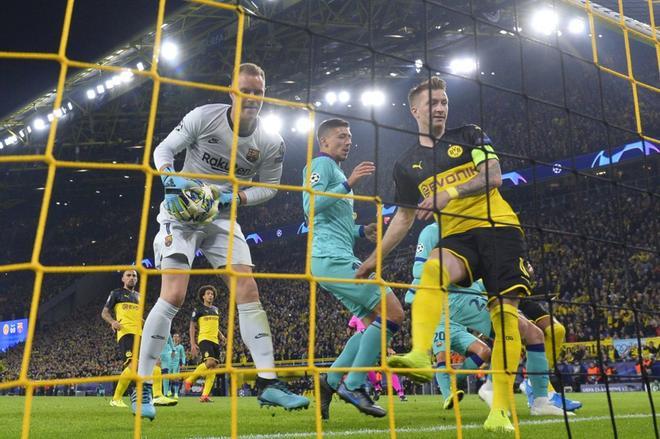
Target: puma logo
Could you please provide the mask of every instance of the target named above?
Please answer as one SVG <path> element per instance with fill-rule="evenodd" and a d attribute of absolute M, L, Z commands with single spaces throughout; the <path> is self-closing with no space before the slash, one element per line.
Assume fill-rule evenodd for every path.
<path fill-rule="evenodd" d="M 417 162 L 419 163 L 413 164 L 412 165 L 412 169 L 418 169 L 422 170 L 423 169 L 422 165 L 422 161 Z"/>

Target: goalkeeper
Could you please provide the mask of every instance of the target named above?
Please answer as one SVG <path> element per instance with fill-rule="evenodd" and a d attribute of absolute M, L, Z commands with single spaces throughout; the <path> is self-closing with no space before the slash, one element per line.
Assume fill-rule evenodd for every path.
<path fill-rule="evenodd" d="M 248 185 L 258 175 L 261 183 L 278 184 L 281 178 L 285 147 L 283 140 L 278 134 L 268 132 L 260 122 L 259 113 L 265 91 L 265 73 L 258 65 L 247 63 L 241 65 L 235 82 L 240 92 L 247 96 L 242 99 L 240 111 L 236 105 L 238 97 L 231 93 L 232 105 L 214 104 L 197 107 L 185 116 L 182 121 L 154 150 L 154 160 L 157 170 L 174 173 L 174 157 L 185 149 L 186 154 L 182 170 L 185 172 L 225 176 L 229 176 L 234 128 L 239 129 L 234 174 L 244 185 Z M 229 209 L 232 203 L 242 207 L 264 203 L 275 196 L 276 189 L 261 187 L 241 188 L 234 197 L 230 182 L 217 180 L 205 180 L 209 184 L 214 184 L 219 194 L 220 213 L 208 224 L 197 224 L 180 220 L 188 215 L 176 195 L 167 192 L 186 189 L 196 185 L 194 181 L 175 175 L 162 175 L 166 194 L 158 218 L 160 229 L 154 240 L 154 250 L 157 269 L 186 270 L 191 269 L 197 248 L 201 250 L 213 268 L 230 266 L 234 271 L 250 275 L 253 270 L 251 255 L 240 225 L 236 222 L 231 236 Z M 169 335 L 172 321 L 184 302 L 189 281 L 189 274 L 169 274 L 162 274 L 160 297 L 145 320 L 137 373 L 143 376 L 149 375 Z M 267 316 L 260 301 L 256 281 L 251 277 L 239 277 L 236 281 L 236 298 L 241 338 L 248 347 L 257 369 L 274 369 L 272 337 Z M 290 391 L 274 372 L 257 372 L 258 399 L 262 405 L 282 406 L 286 409 L 300 409 L 309 405 L 309 400 Z M 151 385 L 148 381 L 143 387 L 141 416 L 153 419 L 155 415 Z M 227 253 L 230 239 L 234 241 L 230 261 Z M 135 413 L 137 396 L 135 392 L 132 399 Z M 229 276 L 223 276 L 225 283 L 229 284 Z"/>

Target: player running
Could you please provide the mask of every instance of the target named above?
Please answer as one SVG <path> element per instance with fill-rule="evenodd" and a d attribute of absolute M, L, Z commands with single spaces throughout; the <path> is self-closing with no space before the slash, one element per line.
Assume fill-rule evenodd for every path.
<path fill-rule="evenodd" d="M 247 63 L 240 66 L 237 82 L 238 89 L 249 97 L 243 98 L 240 114 L 235 105 L 214 104 L 197 107 L 185 116 L 181 122 L 154 151 L 154 160 L 157 170 L 174 172 L 174 156 L 185 149 L 186 154 L 182 170 L 186 172 L 227 176 L 229 172 L 234 124 L 240 120 L 234 174 L 248 185 L 257 174 L 261 183 L 280 183 L 285 145 L 280 135 L 266 131 L 258 117 L 263 101 L 251 97 L 263 97 L 265 92 L 265 73 L 258 65 Z M 218 187 L 221 212 L 210 224 L 200 225 L 178 220 L 171 212 L 182 215 L 176 192 L 197 184 L 190 180 L 176 175 L 162 175 L 162 179 L 166 192 L 158 218 L 160 229 L 154 240 L 154 250 L 157 269 L 187 270 L 191 268 L 197 249 L 201 250 L 213 268 L 218 268 L 230 265 L 234 271 L 250 274 L 253 268 L 249 247 L 238 223 L 234 224 L 234 234 L 230 237 L 229 209 L 233 201 L 242 207 L 260 204 L 275 196 L 276 189 L 260 187 L 242 188 L 234 198 L 229 182 L 210 180 L 204 182 Z M 162 274 L 160 297 L 146 319 L 137 372 L 142 376 L 149 375 L 170 332 L 172 320 L 184 302 L 190 276 L 186 274 Z M 236 299 L 241 337 L 249 350 L 257 369 L 274 368 L 272 337 L 267 316 L 260 301 L 257 285 L 253 277 L 239 277 L 236 281 Z M 259 372 L 256 380 L 259 403 L 293 409 L 307 408 L 309 404 L 308 398 L 293 394 L 274 372 Z M 154 420 L 151 383 L 147 381 L 143 387 L 141 416 Z M 232 259 L 228 260 L 227 252 L 229 239 L 233 239 Z M 135 391 L 132 399 L 134 411 L 137 397 Z M 237 98 L 231 93 L 231 99 L 235 104 Z M 229 284 L 229 277 L 223 276 L 225 283 Z"/>
<path fill-rule="evenodd" d="M 219 309 L 213 305 L 218 290 L 212 285 L 204 285 L 198 289 L 198 295 L 201 305 L 193 310 L 189 331 L 191 343 L 191 353 L 194 358 L 201 353 L 202 360 L 192 375 L 184 381 L 186 393 L 190 391 L 192 385 L 203 372 L 214 369 L 218 366 L 220 357 L 220 340 L 225 344 L 226 340 L 219 328 Z M 206 374 L 203 390 L 199 401 L 203 403 L 213 402 L 209 396 L 216 378 L 216 373 Z M 199 331 L 196 337 L 198 327 Z"/>
<path fill-rule="evenodd" d="M 507 414 L 510 407 L 509 395 L 522 349 L 522 343 L 518 323 L 518 299 L 531 293 L 530 278 L 522 262 L 525 252 L 523 234 L 517 216 L 498 190 L 502 183 L 499 160 L 487 135 L 476 125 L 467 125 L 446 131 L 448 100 L 445 81 L 434 76 L 409 91 L 409 108 L 418 125 L 418 141 L 399 158 L 394 166 L 395 202 L 400 206 L 383 237 L 381 258 L 385 258 L 403 239 L 417 217 L 422 220 L 431 219 L 436 212 L 442 235 L 442 249 L 434 249 L 425 264 L 412 310 L 412 351 L 405 355 L 391 357 L 388 363 L 391 367 L 420 369 L 431 367 L 427 352 L 432 347 L 434 334 L 442 313 L 442 295 L 452 283 L 467 287 L 481 277 L 490 296 L 489 309 L 496 337 L 492 353 L 492 369 L 506 371 L 493 376 L 494 401 L 483 427 L 489 431 L 513 432 L 514 428 Z M 367 278 L 375 269 L 377 256 L 375 250 L 358 270 L 358 277 Z M 409 372 L 408 376 L 423 381 L 431 381 L 433 373 Z"/>
<path fill-rule="evenodd" d="M 450 285 L 448 295 L 450 315 L 450 340 L 451 350 L 465 357 L 462 367 L 465 370 L 476 370 L 491 360 L 491 349 L 482 341 L 467 330 L 493 338 L 490 316 L 487 310 L 487 293 L 482 281 L 478 280 L 467 288 Z M 563 410 L 552 403 L 548 397 L 549 378 L 548 373 L 548 364 L 544 351 L 544 340 L 542 331 L 522 315 L 519 315 L 519 328 L 525 343 L 527 354 L 526 368 L 529 373 L 529 404 L 532 416 L 545 415 L 563 416 Z M 433 248 L 437 247 L 439 240 L 439 227 L 437 223 L 432 223 L 423 229 L 418 240 L 413 268 L 413 285 L 419 284 L 423 266 Z M 433 353 L 436 358 L 438 369 L 446 368 L 446 345 L 444 315 L 436 329 L 433 347 Z M 443 407 L 448 410 L 453 407 L 454 399 L 451 391 L 450 378 L 447 373 L 436 373 L 436 379 L 445 399 Z M 485 395 L 486 388 L 481 386 L 480 395 L 491 407 L 492 403 L 492 395 Z M 406 303 L 413 303 L 415 296 L 415 290 L 410 288 L 406 294 Z M 459 385 L 467 379 L 467 374 L 457 374 L 456 378 Z M 463 391 L 457 389 L 456 397 L 459 402 L 465 396 Z"/>
<path fill-rule="evenodd" d="M 356 225 L 354 221 L 353 200 L 349 198 L 338 198 L 323 196 L 314 196 L 313 236 L 311 269 L 313 276 L 346 279 L 353 279 L 361 262 L 352 253 L 356 238 L 364 237 L 375 242 L 376 224 Z M 380 312 L 381 294 L 379 285 L 319 282 L 320 286 L 331 293 L 354 315 L 364 320 L 368 325 L 364 332 L 357 332 L 349 339 L 344 348 L 331 367 L 365 367 L 377 365 L 381 350 L 381 323 Z M 338 194 L 352 194 L 354 185 L 362 178 L 373 174 L 375 167 L 372 162 L 363 162 L 357 165 L 347 179 L 339 164 L 347 159 L 352 143 L 352 137 L 349 123 L 341 119 L 330 119 L 322 122 L 317 131 L 320 153 L 311 163 L 310 176 L 307 175 L 307 166 L 303 171 L 303 181 L 309 180 L 311 188 L 316 191 Z M 329 419 L 329 407 L 334 391 L 343 400 L 353 405 L 364 414 L 377 417 L 385 417 L 386 411 L 374 403 L 365 390 L 366 372 L 350 371 L 342 382 L 343 372 L 331 372 L 321 377 L 321 411 L 323 419 Z M 395 295 L 388 287 L 386 297 L 387 314 L 386 329 L 387 343 L 398 330 L 403 319 L 403 309 Z M 306 217 L 310 218 L 311 200 L 308 192 L 303 192 L 303 206 Z"/>

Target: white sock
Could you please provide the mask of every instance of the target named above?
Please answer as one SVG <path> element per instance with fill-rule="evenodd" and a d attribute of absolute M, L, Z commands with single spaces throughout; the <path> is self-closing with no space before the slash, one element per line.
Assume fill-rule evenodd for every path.
<path fill-rule="evenodd" d="M 179 308 L 172 305 L 163 299 L 159 298 L 149 314 L 144 325 L 141 343 L 138 366 L 138 374 L 143 376 L 152 375 L 154 367 L 170 334 L 172 320 L 179 310 Z M 151 380 L 146 382 L 152 382 Z"/>
<path fill-rule="evenodd" d="M 255 302 L 237 305 L 239 316 L 239 322 L 241 337 L 248 348 L 250 352 L 256 368 L 274 368 L 274 357 L 271 333 L 266 312 L 264 311 L 260 302 Z M 266 379 L 274 379 L 278 376 L 273 372 L 258 372 L 259 376 Z"/>

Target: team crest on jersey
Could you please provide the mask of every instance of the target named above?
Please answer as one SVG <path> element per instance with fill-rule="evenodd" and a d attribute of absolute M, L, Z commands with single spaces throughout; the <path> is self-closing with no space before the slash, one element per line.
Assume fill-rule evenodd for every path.
<path fill-rule="evenodd" d="M 172 235 L 168 235 L 164 238 L 164 242 L 166 247 L 170 247 L 172 244 L 173 240 L 173 236 Z"/>
<path fill-rule="evenodd" d="M 247 160 L 252 163 L 253 163 L 259 160 L 260 155 L 260 151 L 257 149 L 249 148 L 246 155 L 246 160 Z"/>
<path fill-rule="evenodd" d="M 457 158 L 461 156 L 463 153 L 463 148 L 459 145 L 450 145 L 450 146 L 447 152 L 450 158 Z"/>

